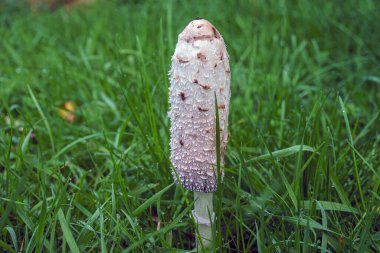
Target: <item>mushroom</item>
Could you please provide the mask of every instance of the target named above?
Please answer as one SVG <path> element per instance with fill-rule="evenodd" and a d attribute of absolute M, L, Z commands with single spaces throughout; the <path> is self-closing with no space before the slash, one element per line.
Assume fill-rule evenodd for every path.
<path fill-rule="evenodd" d="M 213 206 L 212 202 L 213 194 L 217 189 L 216 148 L 216 107 L 219 111 L 220 153 L 221 164 L 223 164 L 228 135 L 228 120 L 230 93 L 230 77 L 229 58 L 223 38 L 215 27 L 205 19 L 197 18 L 189 23 L 179 36 L 171 63 L 169 97 L 170 108 L 169 115 L 171 122 L 171 138 L 170 142 L 171 154 L 170 158 L 173 166 L 173 177 L 176 182 L 178 178 L 184 188 L 193 191 L 195 200 L 193 214 L 197 223 L 202 245 L 206 248 L 212 247 L 212 224 L 214 220 Z M 218 105 L 215 107 L 215 94 L 217 98 Z M 200 242 L 198 238 L 196 247 L 200 247 Z M 221 170 L 221 178 L 224 172 Z"/>

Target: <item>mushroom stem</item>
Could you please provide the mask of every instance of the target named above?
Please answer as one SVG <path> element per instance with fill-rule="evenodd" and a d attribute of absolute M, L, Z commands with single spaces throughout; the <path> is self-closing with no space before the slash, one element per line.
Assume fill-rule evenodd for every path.
<path fill-rule="evenodd" d="M 201 250 L 203 244 L 203 249 L 211 249 L 213 245 L 213 237 L 212 228 L 214 221 L 215 216 L 213 210 L 213 193 L 194 192 L 194 198 L 195 200 L 193 214 L 197 224 L 199 233 L 199 239 L 197 236 L 197 250 Z"/>

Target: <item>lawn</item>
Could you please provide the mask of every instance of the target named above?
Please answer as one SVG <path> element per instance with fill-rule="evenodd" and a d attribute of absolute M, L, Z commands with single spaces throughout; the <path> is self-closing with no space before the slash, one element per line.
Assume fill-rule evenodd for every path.
<path fill-rule="evenodd" d="M 380 2 L 375 0 L 317 1 L 254 0 L 246 1 L 114 1 L 107 3 L 100 1 L 91 5 L 68 9 L 58 6 L 54 11 L 43 7 L 33 11 L 24 4 L 7 0 L 0 4 L 0 252 L 173 252 L 194 249 L 194 221 L 189 217 L 193 206 L 193 193 L 181 190 L 173 181 L 170 161 L 168 103 L 168 73 L 178 34 L 193 19 L 199 16 L 211 21 L 223 35 L 229 53 L 232 79 L 229 125 L 229 141 L 226 154 L 223 185 L 214 199 L 220 225 L 215 231 L 215 252 L 380 252 L 380 244 Z"/>

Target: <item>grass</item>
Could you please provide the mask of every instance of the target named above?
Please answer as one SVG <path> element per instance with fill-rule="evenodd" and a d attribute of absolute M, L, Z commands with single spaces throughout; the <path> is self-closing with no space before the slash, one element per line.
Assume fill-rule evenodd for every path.
<path fill-rule="evenodd" d="M 145 1 L 121 1 L 105 4 L 101 2 L 81 9 L 32 12 L 10 1 L 0 4 L 0 218 L 0 252 L 141 252 L 171 252 L 194 249 L 194 225 L 190 215 L 192 207 L 192 195 L 173 183 L 169 158 L 168 83 L 167 75 L 178 34 L 191 19 L 200 16 L 208 19 L 221 31 L 228 46 L 232 77 L 232 90 L 230 114 L 230 137 L 227 153 L 222 195 L 216 197 L 221 227 L 215 251 L 220 252 L 380 252 L 380 246 L 380 103 L 380 33 L 379 3 L 375 1 L 331 1 L 321 4 L 308 1 Z M 75 120 L 71 123 L 57 112 L 66 101 L 75 101 Z"/>

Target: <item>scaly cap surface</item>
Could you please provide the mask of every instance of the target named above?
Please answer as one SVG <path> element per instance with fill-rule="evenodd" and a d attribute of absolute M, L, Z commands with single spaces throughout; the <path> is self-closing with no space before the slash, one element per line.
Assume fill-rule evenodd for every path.
<path fill-rule="evenodd" d="M 205 19 L 196 19 L 189 23 L 179 36 L 171 66 L 169 96 L 170 108 L 169 115 L 171 122 L 171 138 L 170 142 L 171 152 L 171 161 L 184 188 L 199 192 L 211 192 L 216 191 L 217 187 L 216 169 L 214 165 L 216 161 L 215 119 L 214 94 L 217 94 L 219 114 L 221 143 L 221 161 L 223 165 L 228 133 L 228 118 L 230 94 L 230 77 L 229 58 L 223 38 L 214 26 Z M 173 176 L 176 181 L 176 176 L 173 170 Z"/>

